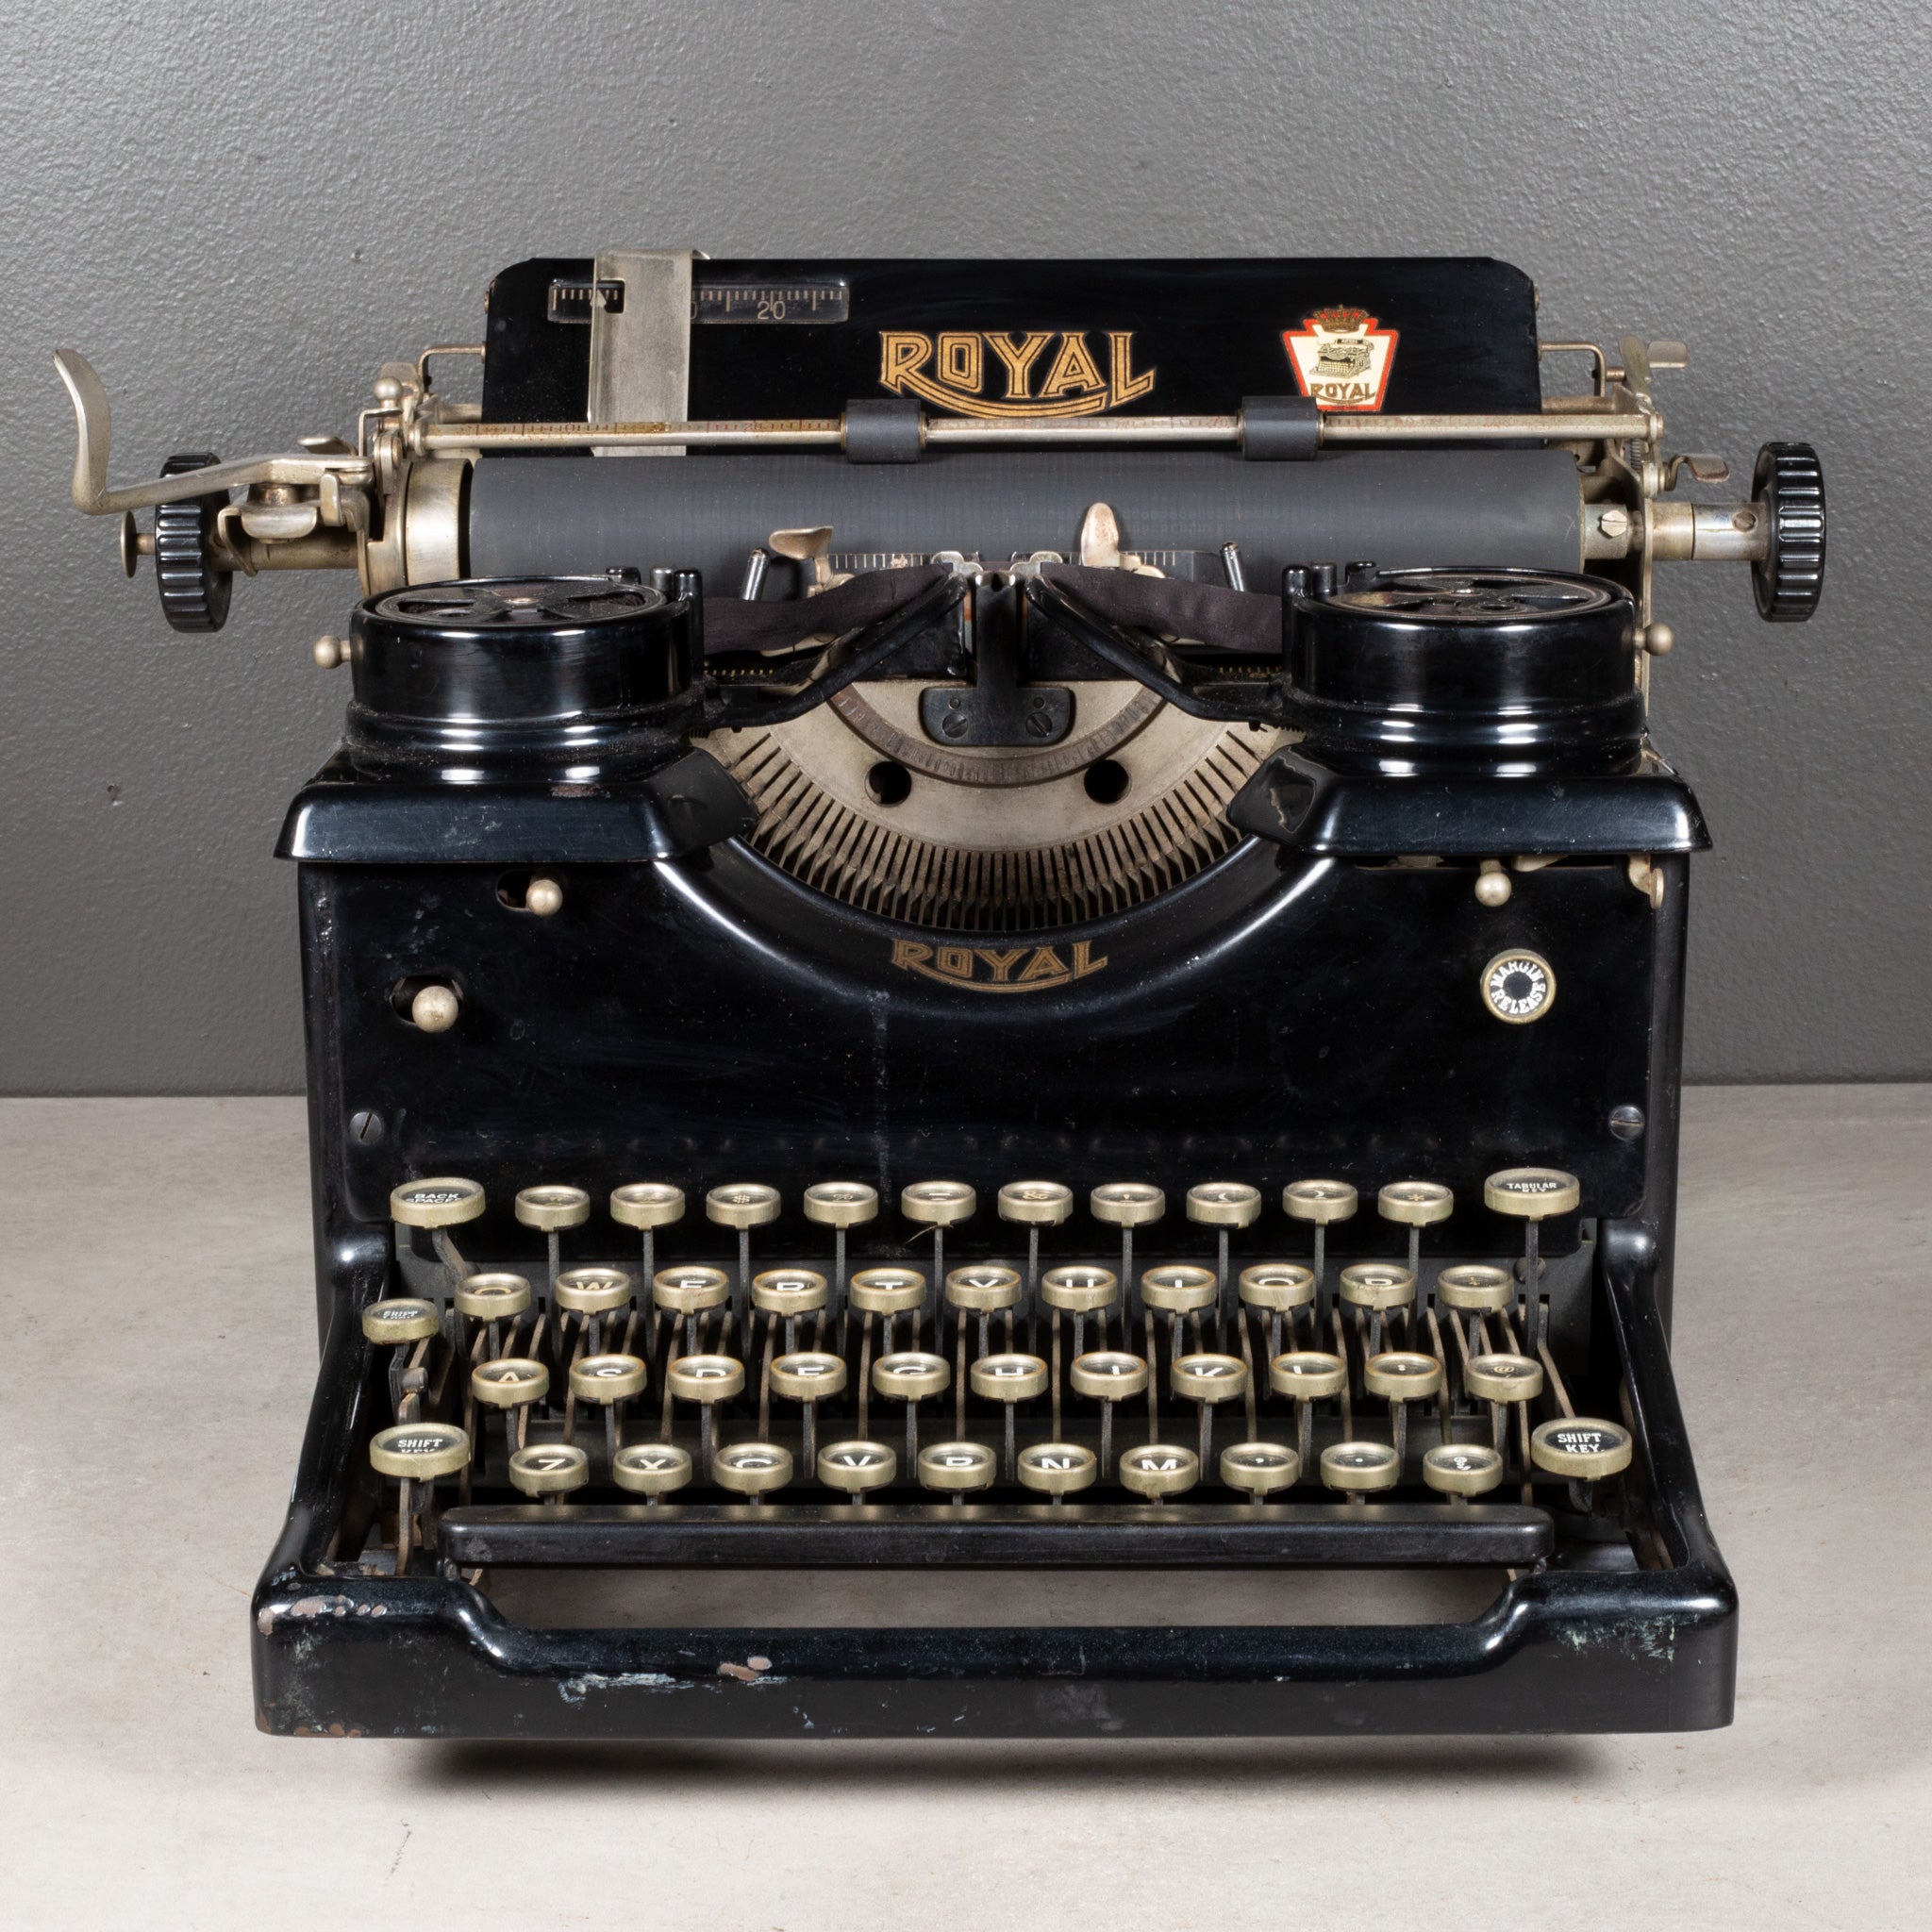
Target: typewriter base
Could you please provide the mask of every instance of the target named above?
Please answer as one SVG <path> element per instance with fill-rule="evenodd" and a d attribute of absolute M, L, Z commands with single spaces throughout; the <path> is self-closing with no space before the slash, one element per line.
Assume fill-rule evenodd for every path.
<path fill-rule="evenodd" d="M 1634 1225 L 1607 1224 L 1599 1253 L 1599 1292 L 1623 1359 L 1657 1569 L 1565 1567 L 1589 1554 L 1560 1541 L 1549 1565 L 1521 1571 L 1474 1622 L 1419 1625 L 1070 1627 L 580 1629 L 520 1627 L 477 1591 L 453 1574 L 383 1575 L 325 1564 L 312 1544 L 342 1507 L 326 1473 L 345 1468 L 366 1364 L 352 1324 L 341 1324 L 326 1352 L 290 1523 L 255 1597 L 254 1662 L 259 1728 L 285 1735 L 574 1739 L 853 1737 L 1152 1737 L 1632 1732 L 1714 1728 L 1732 1719 L 1737 1596 L 1704 1518 L 1671 1371 L 1646 1239 Z"/>

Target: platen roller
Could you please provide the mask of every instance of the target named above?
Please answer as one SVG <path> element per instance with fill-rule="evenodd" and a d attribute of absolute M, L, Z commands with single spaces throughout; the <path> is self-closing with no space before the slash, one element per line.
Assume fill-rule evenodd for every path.
<path fill-rule="evenodd" d="M 1575 461 L 1558 449 L 1340 452 L 1305 463 L 1250 463 L 1227 452 L 937 452 L 911 465 L 862 466 L 822 454 L 585 458 L 527 457 L 477 464 L 469 497 L 469 569 L 476 576 L 585 574 L 621 565 L 694 564 L 715 592 L 741 581 L 748 551 L 776 530 L 830 525 L 835 553 L 925 555 L 947 548 L 999 561 L 1045 548 L 1073 555 L 1085 512 L 1098 500 L 1114 508 L 1124 543 L 1137 551 L 1214 551 L 1234 541 L 1252 586 L 1275 591 L 1283 567 L 1318 558 L 1372 559 L 1392 568 L 1456 561 L 1575 571 L 1581 558 L 1581 508 Z"/>

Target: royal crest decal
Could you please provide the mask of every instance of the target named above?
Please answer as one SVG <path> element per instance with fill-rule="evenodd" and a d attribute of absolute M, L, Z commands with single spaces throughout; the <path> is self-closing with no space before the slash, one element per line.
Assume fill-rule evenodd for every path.
<path fill-rule="evenodd" d="M 1324 410 L 1375 412 L 1381 409 L 1398 340 L 1398 331 L 1378 328 L 1376 318 L 1361 308 L 1334 306 L 1307 316 L 1300 328 L 1284 331 L 1283 340 L 1301 391 Z"/>

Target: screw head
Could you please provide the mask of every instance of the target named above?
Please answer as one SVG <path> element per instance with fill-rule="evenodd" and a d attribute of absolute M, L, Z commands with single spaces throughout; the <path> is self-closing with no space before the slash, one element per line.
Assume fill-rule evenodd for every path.
<path fill-rule="evenodd" d="M 1622 1141 L 1631 1141 L 1641 1137 L 1644 1131 L 1646 1124 L 1644 1115 L 1639 1108 L 1625 1104 L 1614 1108 L 1608 1117 L 1609 1132 Z"/>

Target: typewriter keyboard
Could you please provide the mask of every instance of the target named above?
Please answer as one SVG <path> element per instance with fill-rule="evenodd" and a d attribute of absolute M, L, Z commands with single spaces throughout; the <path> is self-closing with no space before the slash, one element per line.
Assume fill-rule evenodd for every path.
<path fill-rule="evenodd" d="M 1632 1437 L 1620 1423 L 1577 1414 L 1554 1352 L 1540 1223 L 1580 1209 L 1577 1180 L 1556 1168 L 1514 1168 L 1489 1176 L 1484 1206 L 1521 1224 L 1521 1253 L 1477 1260 L 1424 1261 L 1422 1234 L 1455 1214 L 1453 1191 L 1425 1178 L 1391 1182 L 1373 1200 L 1391 1257 L 1330 1263 L 1329 1231 L 1361 1211 L 1355 1187 L 1320 1177 L 1289 1183 L 1275 1205 L 1241 1180 L 1195 1185 L 1177 1205 L 1156 1184 L 1127 1179 L 1076 1193 L 1050 1179 L 1011 1182 L 992 1204 L 1010 1259 L 948 1258 L 982 1205 L 972 1186 L 939 1179 L 907 1186 L 896 1204 L 913 1258 L 848 1267 L 847 1239 L 881 1215 L 878 1192 L 858 1181 L 823 1180 L 801 1197 L 824 1252 L 782 1260 L 759 1250 L 785 1203 L 768 1184 L 727 1182 L 693 1199 L 672 1182 L 640 1181 L 614 1190 L 602 1215 L 586 1190 L 546 1182 L 519 1191 L 513 1209 L 541 1262 L 476 1266 L 461 1244 L 489 1204 L 478 1183 L 446 1176 L 408 1182 L 391 1195 L 400 1290 L 364 1307 L 360 1326 L 387 1376 L 387 1408 L 367 1453 L 384 1487 L 377 1534 L 399 1572 L 437 1547 L 439 1513 L 476 1500 L 555 1513 L 587 1504 L 731 1506 L 757 1513 L 798 1504 L 917 1516 L 991 1503 L 1047 1514 L 1129 1505 L 1138 1522 L 1179 1521 L 1171 1506 L 1423 1503 L 1442 1510 L 1555 1497 L 1588 1516 L 1599 1484 L 1629 1465 Z M 702 1216 L 710 1259 L 679 1257 L 678 1240 Z"/>

